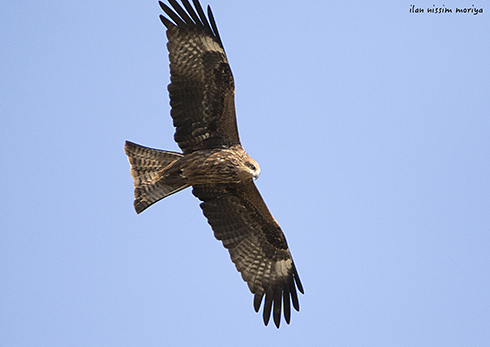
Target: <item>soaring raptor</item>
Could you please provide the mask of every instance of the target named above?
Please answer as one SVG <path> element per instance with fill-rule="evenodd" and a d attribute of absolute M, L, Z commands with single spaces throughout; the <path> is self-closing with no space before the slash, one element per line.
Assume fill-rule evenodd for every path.
<path fill-rule="evenodd" d="M 193 0 L 194 9 L 188 0 L 182 0 L 183 7 L 174 0 L 168 0 L 173 9 L 160 2 L 160 6 L 168 17 L 159 16 L 167 30 L 171 82 L 168 87 L 173 123 L 176 128 L 174 138 L 183 153 L 179 153 L 149 148 L 127 141 L 125 145 L 125 152 L 128 157 L 134 182 L 135 210 L 140 213 L 156 202 L 191 185 L 193 194 L 202 201 L 201 207 L 218 240 L 228 249 L 233 262 L 254 295 L 254 308 L 257 313 L 264 297 L 263 320 L 267 326 L 272 311 L 275 324 L 279 329 L 282 308 L 286 322 L 290 323 L 291 305 L 299 312 L 298 290 L 303 294 L 303 288 L 282 230 L 269 211 L 253 181 L 260 173 L 259 165 L 243 149 L 240 142 L 237 127 L 234 102 L 234 79 L 209 5 L 206 16 L 198 0 Z"/>

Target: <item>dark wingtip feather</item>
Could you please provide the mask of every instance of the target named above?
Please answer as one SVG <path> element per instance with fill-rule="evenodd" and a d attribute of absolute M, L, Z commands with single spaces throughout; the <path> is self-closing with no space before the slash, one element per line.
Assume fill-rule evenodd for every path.
<path fill-rule="evenodd" d="M 291 299 L 294 307 L 296 311 L 299 311 L 299 301 L 297 295 L 296 289 L 294 283 L 290 283 L 290 289 Z"/>
<path fill-rule="evenodd" d="M 193 20 L 196 25 L 203 25 L 200 20 L 195 11 L 190 4 L 188 0 L 182 0 L 182 2 L 184 6 L 187 10 L 189 15 L 191 16 Z"/>
<path fill-rule="evenodd" d="M 166 5 L 161 2 L 159 2 L 159 4 L 162 9 L 173 22 L 178 26 L 186 25 L 185 24 L 185 22 L 171 9 Z"/>
<path fill-rule="evenodd" d="M 210 28 L 210 26 L 202 8 L 198 0 L 193 0 L 194 7 L 195 7 L 200 19 L 202 23 L 205 27 Z"/>
<path fill-rule="evenodd" d="M 289 288 L 285 288 L 283 294 L 284 313 L 284 317 L 286 321 L 287 324 L 290 324 L 291 311 L 290 304 L 290 295 Z"/>
<path fill-rule="evenodd" d="M 279 292 L 276 292 L 273 300 L 274 304 L 273 313 L 274 322 L 277 328 L 279 328 L 280 324 L 281 316 L 281 307 L 282 291 L 277 291 Z"/>
<path fill-rule="evenodd" d="M 191 18 L 189 16 L 179 4 L 176 0 L 168 0 L 169 2 L 180 17 L 186 24 L 195 24 Z"/>
<path fill-rule="evenodd" d="M 176 25 L 170 21 L 162 15 L 159 16 L 159 17 L 162 22 L 167 29 L 169 29 L 174 26 Z"/>
<path fill-rule="evenodd" d="M 295 268 L 294 273 L 294 279 L 297 287 L 299 291 L 303 294 L 304 294 L 304 290 L 298 274 Z"/>
<path fill-rule="evenodd" d="M 282 289 L 276 288 L 276 290 L 270 287 L 265 293 L 263 288 L 261 288 L 254 294 L 254 311 L 258 313 L 264 296 L 263 319 L 265 325 L 267 326 L 270 320 L 271 314 L 272 312 L 273 319 L 276 327 L 279 328 L 281 319 L 281 311 L 284 310 L 284 318 L 287 324 L 290 324 L 291 316 L 291 306 L 293 306 L 296 311 L 300 311 L 297 289 L 302 293 L 304 293 L 304 291 L 296 271 L 296 269 L 294 269 L 292 276 L 288 282 Z"/>
<path fill-rule="evenodd" d="M 271 311 L 272 307 L 273 299 L 272 291 L 270 289 L 266 294 L 265 302 L 264 303 L 263 316 L 264 324 L 267 326 L 270 319 Z"/>
<path fill-rule="evenodd" d="M 264 295 L 263 291 L 262 293 L 256 293 L 254 297 L 254 306 L 255 312 L 257 312 L 259 311 L 263 296 L 265 296 Z"/>
<path fill-rule="evenodd" d="M 208 31 L 210 35 L 214 36 L 220 46 L 223 48 L 223 44 L 221 40 L 213 14 L 209 5 L 207 8 L 208 17 L 207 18 L 198 0 L 193 0 L 194 8 L 190 5 L 189 0 L 182 0 L 182 3 L 186 10 L 175 0 L 168 0 L 173 9 L 173 10 L 167 5 L 160 1 L 159 0 L 159 5 L 165 13 L 167 17 L 160 15 L 160 19 L 167 29 L 174 26 L 195 25 L 199 27 L 204 27 Z"/>
<path fill-rule="evenodd" d="M 215 20 L 210 6 L 208 5 L 207 9 L 208 11 L 208 16 L 210 20 L 211 26 L 212 29 L 214 34 L 218 41 L 218 42 L 222 48 L 224 48 L 219 34 Z"/>

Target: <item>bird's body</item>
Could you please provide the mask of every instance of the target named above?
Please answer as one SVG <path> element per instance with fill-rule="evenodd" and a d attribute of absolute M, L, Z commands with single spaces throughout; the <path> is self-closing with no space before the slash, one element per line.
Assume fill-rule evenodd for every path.
<path fill-rule="evenodd" d="M 238 183 L 244 180 L 258 177 L 260 173 L 260 169 L 258 165 L 245 151 L 241 145 L 234 145 L 229 148 L 208 150 L 206 149 L 195 151 L 181 159 L 182 163 L 182 175 L 190 185 L 214 183 Z"/>
<path fill-rule="evenodd" d="M 194 0 L 194 9 L 187 0 L 182 0 L 185 10 L 174 0 L 169 0 L 174 10 L 160 2 L 161 7 L 173 22 L 164 17 L 160 17 L 167 30 L 171 77 L 169 89 L 172 116 L 176 132 L 174 137 L 183 153 L 179 153 L 149 148 L 127 141 L 125 147 L 131 167 L 131 174 L 134 181 L 135 209 L 138 214 L 156 202 L 192 185 L 194 195 L 202 201 L 201 207 L 218 240 L 229 250 L 232 261 L 255 295 L 254 307 L 257 312 L 265 295 L 263 321 L 268 324 L 272 309 L 275 323 L 279 328 L 282 306 L 286 323 L 290 322 L 290 304 L 299 311 L 296 287 L 303 293 L 303 289 L 281 228 L 268 209 L 252 180 L 260 175 L 259 165 L 243 149 L 239 139 L 234 106 L 234 81 L 210 7 L 207 19 L 198 1 Z"/>

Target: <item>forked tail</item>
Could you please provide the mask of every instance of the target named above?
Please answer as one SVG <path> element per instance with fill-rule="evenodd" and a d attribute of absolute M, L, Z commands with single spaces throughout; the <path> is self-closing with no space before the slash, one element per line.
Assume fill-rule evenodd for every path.
<path fill-rule="evenodd" d="M 179 153 L 155 149 L 146 147 L 127 141 L 125 142 L 125 151 L 131 166 L 131 175 L 133 179 L 134 188 L 134 208 L 138 214 L 156 202 L 170 195 L 188 187 L 186 183 L 182 181 L 174 179 L 166 182 L 162 174 L 165 168 L 177 160 L 184 156 Z"/>

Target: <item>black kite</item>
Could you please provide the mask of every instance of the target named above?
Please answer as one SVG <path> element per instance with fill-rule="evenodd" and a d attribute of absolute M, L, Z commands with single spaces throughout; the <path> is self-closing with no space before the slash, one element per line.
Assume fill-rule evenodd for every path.
<path fill-rule="evenodd" d="M 167 30 L 171 82 L 168 88 L 170 96 L 171 114 L 176 131 L 174 138 L 183 154 L 144 147 L 127 141 L 125 148 L 131 167 L 131 174 L 134 180 L 135 209 L 138 214 L 154 203 L 189 186 L 193 187 L 193 194 L 202 201 L 201 207 L 218 240 L 229 250 L 232 260 L 254 295 L 254 307 L 257 312 L 265 295 L 263 315 L 264 323 L 268 325 L 273 305 L 273 316 L 275 324 L 279 328 L 282 304 L 286 323 L 290 323 L 291 303 L 299 312 L 299 303 L 296 288 L 303 294 L 303 289 L 281 228 L 268 210 L 253 181 L 261 173 L 258 164 L 245 152 L 240 143 L 236 122 L 234 100 L 234 80 L 211 10 L 208 5 L 208 19 L 197 0 L 193 0 L 195 11 L 188 0 L 182 0 L 184 8 L 174 0 L 168 0 L 173 9 L 160 2 L 161 7 L 169 18 L 159 16 Z"/>

